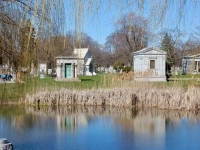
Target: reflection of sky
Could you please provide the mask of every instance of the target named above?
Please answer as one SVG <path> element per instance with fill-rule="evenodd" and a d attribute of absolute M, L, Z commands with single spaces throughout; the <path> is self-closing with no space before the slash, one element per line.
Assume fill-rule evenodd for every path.
<path fill-rule="evenodd" d="M 78 127 L 76 134 L 74 134 L 71 132 L 68 134 L 63 135 L 63 137 L 59 143 L 65 143 L 65 146 L 69 148 L 70 149 L 100 149 L 104 148 L 105 149 L 118 149 L 116 143 L 117 143 L 119 139 L 118 133 L 118 129 L 120 130 L 120 128 L 114 128 L 109 117 L 107 118 L 108 117 L 102 118 L 96 117 L 89 123 L 88 128 L 85 128 L 81 126 Z"/>
<path fill-rule="evenodd" d="M 175 124 L 172 122 L 168 123 L 170 124 L 166 126 L 166 139 L 165 143 L 166 149 L 175 150 L 176 150 L 178 146 L 178 149 L 185 150 L 195 150 L 200 149 L 200 123 L 199 121 L 195 123 L 190 122 L 189 123 L 187 119 L 182 119 L 180 123 L 179 124 Z"/>

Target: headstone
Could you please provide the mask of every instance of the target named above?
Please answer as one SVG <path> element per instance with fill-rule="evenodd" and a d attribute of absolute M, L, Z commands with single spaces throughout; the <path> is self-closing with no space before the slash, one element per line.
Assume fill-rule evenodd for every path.
<path fill-rule="evenodd" d="M 175 75 L 177 76 L 178 75 L 178 71 L 176 69 L 175 71 Z"/>
<path fill-rule="evenodd" d="M 11 81 L 16 81 L 16 74 L 14 73 L 13 72 Z"/>
<path fill-rule="evenodd" d="M 108 73 L 108 68 L 105 68 L 105 73 Z"/>
<path fill-rule="evenodd" d="M 10 71 L 12 74 L 14 70 L 11 66 Z"/>
<path fill-rule="evenodd" d="M 44 74 L 40 74 L 40 79 L 41 79 L 45 78 Z"/>
<path fill-rule="evenodd" d="M 108 73 L 113 73 L 113 67 L 111 65 L 108 70 L 110 72 Z"/>
<path fill-rule="evenodd" d="M 175 67 L 175 75 L 178 75 L 178 72 L 180 72 L 180 68 L 179 67 Z"/>
<path fill-rule="evenodd" d="M 52 73 L 52 69 L 48 69 L 48 75 L 51 75 Z"/>
<path fill-rule="evenodd" d="M 101 68 L 99 67 L 96 69 L 99 71 L 101 71 Z"/>
<path fill-rule="evenodd" d="M 101 67 L 101 72 L 105 72 L 105 67 Z"/>

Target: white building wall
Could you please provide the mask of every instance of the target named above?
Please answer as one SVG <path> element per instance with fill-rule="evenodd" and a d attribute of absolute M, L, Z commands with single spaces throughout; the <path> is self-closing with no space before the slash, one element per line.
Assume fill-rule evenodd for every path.
<path fill-rule="evenodd" d="M 138 72 L 136 71 L 143 72 L 148 70 L 152 70 L 156 72 L 157 72 L 158 76 L 165 76 L 165 57 L 161 55 L 159 56 L 154 57 L 150 55 L 142 55 L 140 56 L 135 56 L 134 59 L 134 71 Z M 155 60 L 155 69 L 150 69 L 150 60 Z"/>
<path fill-rule="evenodd" d="M 84 60 L 78 60 L 77 63 L 77 74 L 80 75 L 85 75 L 84 72 L 85 69 L 84 64 Z"/>
<path fill-rule="evenodd" d="M 61 66 L 59 65 L 58 64 L 56 69 L 57 77 L 60 78 L 61 78 Z"/>
<path fill-rule="evenodd" d="M 135 80 L 139 80 L 146 81 L 144 80 L 151 81 L 166 81 L 166 55 L 158 54 L 155 53 L 151 51 L 148 56 L 148 53 L 137 55 L 134 56 L 134 72 Z M 150 60 L 155 60 L 155 69 L 150 69 Z"/>

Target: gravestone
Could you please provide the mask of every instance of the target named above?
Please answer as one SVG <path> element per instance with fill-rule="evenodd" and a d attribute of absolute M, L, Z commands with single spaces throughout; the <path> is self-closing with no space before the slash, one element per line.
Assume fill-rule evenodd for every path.
<path fill-rule="evenodd" d="M 105 68 L 103 67 L 101 67 L 101 72 L 104 72 L 105 70 Z"/>
<path fill-rule="evenodd" d="M 51 75 L 52 73 L 52 69 L 48 69 L 48 75 Z"/>
<path fill-rule="evenodd" d="M 101 69 L 99 66 L 97 69 L 100 73 Z"/>
<path fill-rule="evenodd" d="M 113 73 L 113 67 L 111 65 L 108 70 L 109 73 Z"/>
<path fill-rule="evenodd" d="M 11 81 L 16 81 L 16 74 L 14 73 L 13 72 Z"/>
<path fill-rule="evenodd" d="M 40 79 L 41 79 L 45 78 L 44 74 L 40 74 Z"/>
<path fill-rule="evenodd" d="M 105 72 L 107 75 L 108 72 L 108 68 L 105 68 Z"/>

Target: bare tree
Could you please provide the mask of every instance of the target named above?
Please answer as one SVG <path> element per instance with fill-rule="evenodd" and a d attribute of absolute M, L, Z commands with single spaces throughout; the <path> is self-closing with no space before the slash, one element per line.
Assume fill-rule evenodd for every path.
<path fill-rule="evenodd" d="M 119 59 L 123 60 L 126 65 L 130 65 L 132 68 L 133 64 L 133 52 L 135 52 L 142 49 L 143 48 L 147 45 L 147 38 L 148 34 L 147 31 L 146 22 L 143 18 L 132 13 L 128 13 L 130 14 L 123 15 L 116 23 L 116 28 L 114 32 L 109 36 L 107 37 L 107 41 L 106 43 L 107 47 L 112 47 L 113 54 L 115 61 Z"/>

